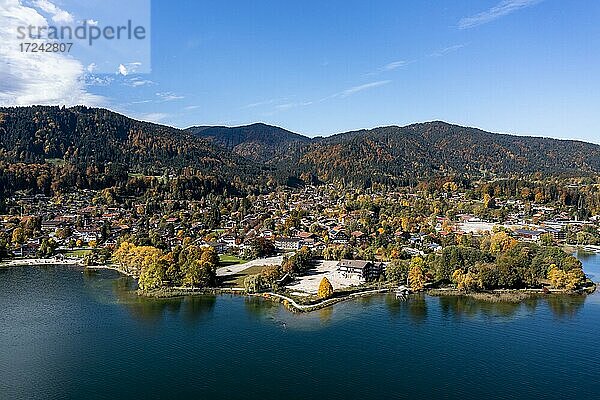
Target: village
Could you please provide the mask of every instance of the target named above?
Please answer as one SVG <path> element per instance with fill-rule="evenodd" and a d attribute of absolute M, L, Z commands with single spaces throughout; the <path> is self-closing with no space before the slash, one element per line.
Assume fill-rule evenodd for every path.
<path fill-rule="evenodd" d="M 162 202 L 132 198 L 115 199 L 110 193 L 82 190 L 55 197 L 19 193 L 6 200 L 5 214 L 0 217 L 0 253 L 5 260 L 39 259 L 76 260 L 89 265 L 110 263 L 112 255 L 123 241 L 152 246 L 168 251 L 187 244 L 214 248 L 221 262 L 216 274 L 230 285 L 242 286 L 245 275 L 258 272 L 265 266 L 282 264 L 284 258 L 302 249 L 309 250 L 313 263 L 311 270 L 286 283 L 288 290 L 297 295 L 315 295 L 322 277 L 326 277 L 336 290 L 380 280 L 391 260 L 419 257 L 442 251 L 444 247 L 502 230 L 517 241 L 566 246 L 580 246 L 589 251 L 600 251 L 600 218 L 596 216 L 578 221 L 576 210 L 519 199 L 472 199 L 458 189 L 437 199 L 416 190 L 389 192 L 341 191 L 331 184 L 294 189 L 282 189 L 269 194 L 230 199 L 215 197 L 198 201 L 166 200 Z"/>

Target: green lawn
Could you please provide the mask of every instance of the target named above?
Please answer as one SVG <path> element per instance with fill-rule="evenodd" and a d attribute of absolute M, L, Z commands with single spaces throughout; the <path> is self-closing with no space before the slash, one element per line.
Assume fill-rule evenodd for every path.
<path fill-rule="evenodd" d="M 48 164 L 60 166 L 65 165 L 65 161 L 63 159 L 57 158 L 50 158 L 45 160 Z"/>
<path fill-rule="evenodd" d="M 243 264 L 248 262 L 248 261 L 238 257 L 229 255 L 220 255 L 219 257 L 222 264 L 226 265 Z"/>
<path fill-rule="evenodd" d="M 244 279 L 248 276 L 257 274 L 261 272 L 264 266 L 254 266 L 246 269 L 236 274 L 223 277 L 221 282 L 220 282 L 223 287 L 244 287 Z"/>
<path fill-rule="evenodd" d="M 128 173 L 128 177 L 137 178 L 152 178 L 157 179 L 162 182 L 166 181 L 166 179 L 164 176 L 160 175 L 145 175 L 141 173 L 129 172 Z"/>
<path fill-rule="evenodd" d="M 82 258 L 91 253 L 92 253 L 92 250 L 86 249 L 78 249 L 76 250 L 71 250 L 64 253 L 65 256 L 68 257 L 75 257 Z"/>

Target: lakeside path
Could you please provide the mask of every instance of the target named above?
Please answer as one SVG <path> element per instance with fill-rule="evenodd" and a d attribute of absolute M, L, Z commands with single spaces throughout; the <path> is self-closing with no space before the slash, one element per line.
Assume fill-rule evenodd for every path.
<path fill-rule="evenodd" d="M 271 292 L 261 294 L 258 296 L 262 296 L 266 295 L 278 298 L 286 301 L 292 306 L 299 311 L 306 312 L 313 311 L 319 309 L 347 300 L 357 297 L 361 297 L 381 293 L 390 292 L 390 289 L 374 289 L 376 290 L 371 290 L 353 293 L 343 297 L 327 299 L 319 303 L 307 305 L 303 305 L 299 304 L 289 297 Z"/>

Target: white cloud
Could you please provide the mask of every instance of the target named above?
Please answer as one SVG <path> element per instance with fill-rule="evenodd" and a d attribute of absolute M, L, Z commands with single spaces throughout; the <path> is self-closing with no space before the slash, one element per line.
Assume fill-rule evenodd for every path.
<path fill-rule="evenodd" d="M 3 0 L 0 4 L 0 57 L 0 106 L 22 106 L 35 104 L 46 105 L 70 105 L 83 104 L 92 106 L 104 104 L 104 98 L 87 92 L 85 78 L 85 68 L 78 60 L 60 53 L 42 53 L 20 52 L 15 33 L 18 26 L 48 26 L 48 21 L 37 11 L 31 7 L 26 7 L 17 0 Z"/>
<path fill-rule="evenodd" d="M 401 61 L 397 61 L 389 63 L 386 65 L 380 68 L 381 71 L 391 71 L 404 66 L 408 64 L 409 63 L 403 60 L 399 60 Z"/>
<path fill-rule="evenodd" d="M 385 85 L 391 83 L 391 80 L 384 80 L 380 81 L 377 81 L 357 86 L 352 87 L 341 92 L 333 96 L 335 97 L 340 97 L 345 98 L 362 91 L 374 88 Z"/>
<path fill-rule="evenodd" d="M 126 84 L 126 85 L 134 87 L 139 87 L 143 86 L 154 85 L 155 83 L 154 81 L 142 79 L 138 77 L 134 77 L 129 80 Z"/>
<path fill-rule="evenodd" d="M 125 76 L 127 76 L 128 75 L 128 71 L 125 65 L 121 64 L 120 64 L 118 68 L 118 74 Z"/>
<path fill-rule="evenodd" d="M 284 99 L 271 99 L 269 100 L 268 100 L 252 103 L 246 105 L 241 107 L 241 109 L 246 109 L 259 107 L 273 104 L 279 101 Z"/>
<path fill-rule="evenodd" d="M 87 22 L 87 25 L 92 26 L 97 26 L 99 22 L 97 20 L 89 19 L 85 22 Z"/>
<path fill-rule="evenodd" d="M 466 46 L 463 44 L 456 44 L 458 45 L 454 45 L 450 46 L 429 54 L 430 57 L 440 57 L 452 52 L 456 51 Z"/>
<path fill-rule="evenodd" d="M 150 113 L 139 116 L 139 119 L 143 121 L 158 123 L 169 117 L 169 114 L 165 113 L 156 112 L 154 113 Z"/>
<path fill-rule="evenodd" d="M 184 97 L 176 94 L 172 92 L 157 92 L 156 95 L 158 97 L 162 100 L 165 101 L 170 101 L 183 99 Z"/>
<path fill-rule="evenodd" d="M 139 62 L 131 62 L 133 63 L 119 64 L 119 65 L 116 73 L 119 75 L 126 76 L 137 71 L 142 64 Z"/>
<path fill-rule="evenodd" d="M 74 20 L 73 16 L 68 12 L 58 7 L 50 1 L 46 0 L 34 0 L 33 5 L 51 16 L 52 21 L 56 23 L 63 23 L 68 24 L 73 22 Z"/>
<path fill-rule="evenodd" d="M 311 101 L 303 101 L 305 102 L 288 103 L 280 104 L 275 106 L 276 109 L 281 111 L 288 110 L 294 108 L 301 107 L 305 107 L 313 104 L 313 102 Z"/>
<path fill-rule="evenodd" d="M 416 60 L 409 61 L 403 60 L 399 60 L 391 62 L 390 62 L 378 68 L 375 71 L 365 74 L 365 77 L 372 77 L 378 75 L 382 73 L 390 72 L 416 62 Z"/>
<path fill-rule="evenodd" d="M 458 24 L 459 29 L 466 29 L 485 24 L 524 8 L 533 6 L 545 0 L 502 0 L 500 3 L 488 10 L 480 13 L 473 16 L 462 18 Z"/>
<path fill-rule="evenodd" d="M 114 80 L 115 79 L 111 76 L 98 76 L 91 74 L 87 74 L 86 73 L 85 78 L 86 85 L 93 86 L 109 86 Z"/>

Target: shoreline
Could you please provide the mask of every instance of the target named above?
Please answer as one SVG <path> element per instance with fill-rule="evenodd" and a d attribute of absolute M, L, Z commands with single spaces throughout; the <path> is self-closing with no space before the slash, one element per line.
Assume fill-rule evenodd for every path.
<path fill-rule="evenodd" d="M 260 297 L 264 299 L 282 304 L 285 308 L 292 312 L 306 313 L 326 308 L 338 303 L 357 298 L 395 292 L 395 287 L 375 288 L 365 288 L 336 297 L 329 298 L 316 303 L 302 304 L 285 294 L 272 292 L 252 293 L 246 293 L 244 288 L 200 288 L 178 287 L 166 287 L 150 291 L 134 290 L 135 294 L 141 297 L 160 299 L 164 299 L 188 296 L 215 295 L 233 294 L 249 297 Z M 575 291 L 570 291 L 562 289 L 547 289 L 547 293 L 542 288 L 518 289 L 500 289 L 477 292 L 463 292 L 452 287 L 430 288 L 410 294 L 423 293 L 431 297 L 452 296 L 460 296 L 469 297 L 479 301 L 496 302 L 505 302 L 518 303 L 533 297 L 545 297 L 557 295 L 571 295 L 578 296 L 593 294 L 597 288 L 596 284 L 589 280 L 589 285 Z M 113 270 L 125 276 L 137 279 L 134 275 L 119 268 L 113 264 L 90 266 L 85 266 L 82 259 L 30 258 L 32 259 L 15 259 L 0 263 L 0 268 L 61 265 L 82 267 L 82 270 Z"/>
<path fill-rule="evenodd" d="M 129 273 L 117 267 L 113 264 L 109 264 L 111 265 L 100 265 L 88 266 L 84 266 L 84 270 L 112 270 L 117 272 L 125 276 L 127 276 L 131 278 L 137 279 L 137 277 L 131 273 Z"/>
<path fill-rule="evenodd" d="M 500 302 L 519 303 L 525 300 L 532 298 L 559 296 L 567 295 L 568 296 L 585 296 L 593 294 L 597 288 L 596 284 L 591 285 L 577 290 L 571 291 L 564 289 L 548 289 L 547 294 L 541 289 L 500 289 L 477 292 L 464 292 L 451 288 L 444 289 L 442 288 L 430 289 L 425 292 L 428 295 L 433 297 L 450 296 L 458 296 L 469 297 L 477 300 L 489 302 Z"/>
<path fill-rule="evenodd" d="M 57 266 L 61 265 L 70 266 L 76 266 L 81 267 L 85 270 L 112 270 L 118 272 L 123 275 L 133 278 L 137 278 L 132 274 L 127 272 L 119 268 L 113 264 L 88 266 L 84 265 L 83 259 L 77 258 L 66 258 L 62 259 L 52 258 L 20 258 L 0 262 L 0 268 L 36 267 L 39 266 Z"/>
<path fill-rule="evenodd" d="M 73 258 L 66 258 L 62 259 L 52 258 L 20 258 L 18 259 L 13 259 L 4 261 L 0 261 L 0 267 L 17 267 L 32 266 L 55 265 L 74 265 L 83 266 L 83 259 Z"/>
<path fill-rule="evenodd" d="M 259 297 L 273 302 L 280 303 L 287 309 L 292 312 L 306 313 L 326 308 L 338 303 L 358 298 L 396 292 L 394 288 L 382 288 L 378 289 L 368 288 L 364 290 L 353 292 L 343 296 L 326 299 L 314 304 L 301 304 L 284 294 L 272 292 L 252 293 L 246 293 L 244 288 L 214 288 L 196 289 L 181 287 L 175 288 L 164 288 L 146 292 L 139 290 L 135 291 L 138 296 L 159 299 L 164 299 L 189 296 L 233 294 L 248 297 Z M 422 293 L 432 297 L 451 296 L 469 297 L 479 301 L 519 303 L 533 297 L 548 297 L 565 295 L 572 296 L 585 296 L 593 294 L 598 286 L 594 285 L 574 291 L 570 291 L 562 289 L 549 289 L 549 293 L 544 293 L 543 289 L 501 289 L 478 292 L 462 292 L 453 288 L 433 288 L 411 293 L 411 295 Z"/>

